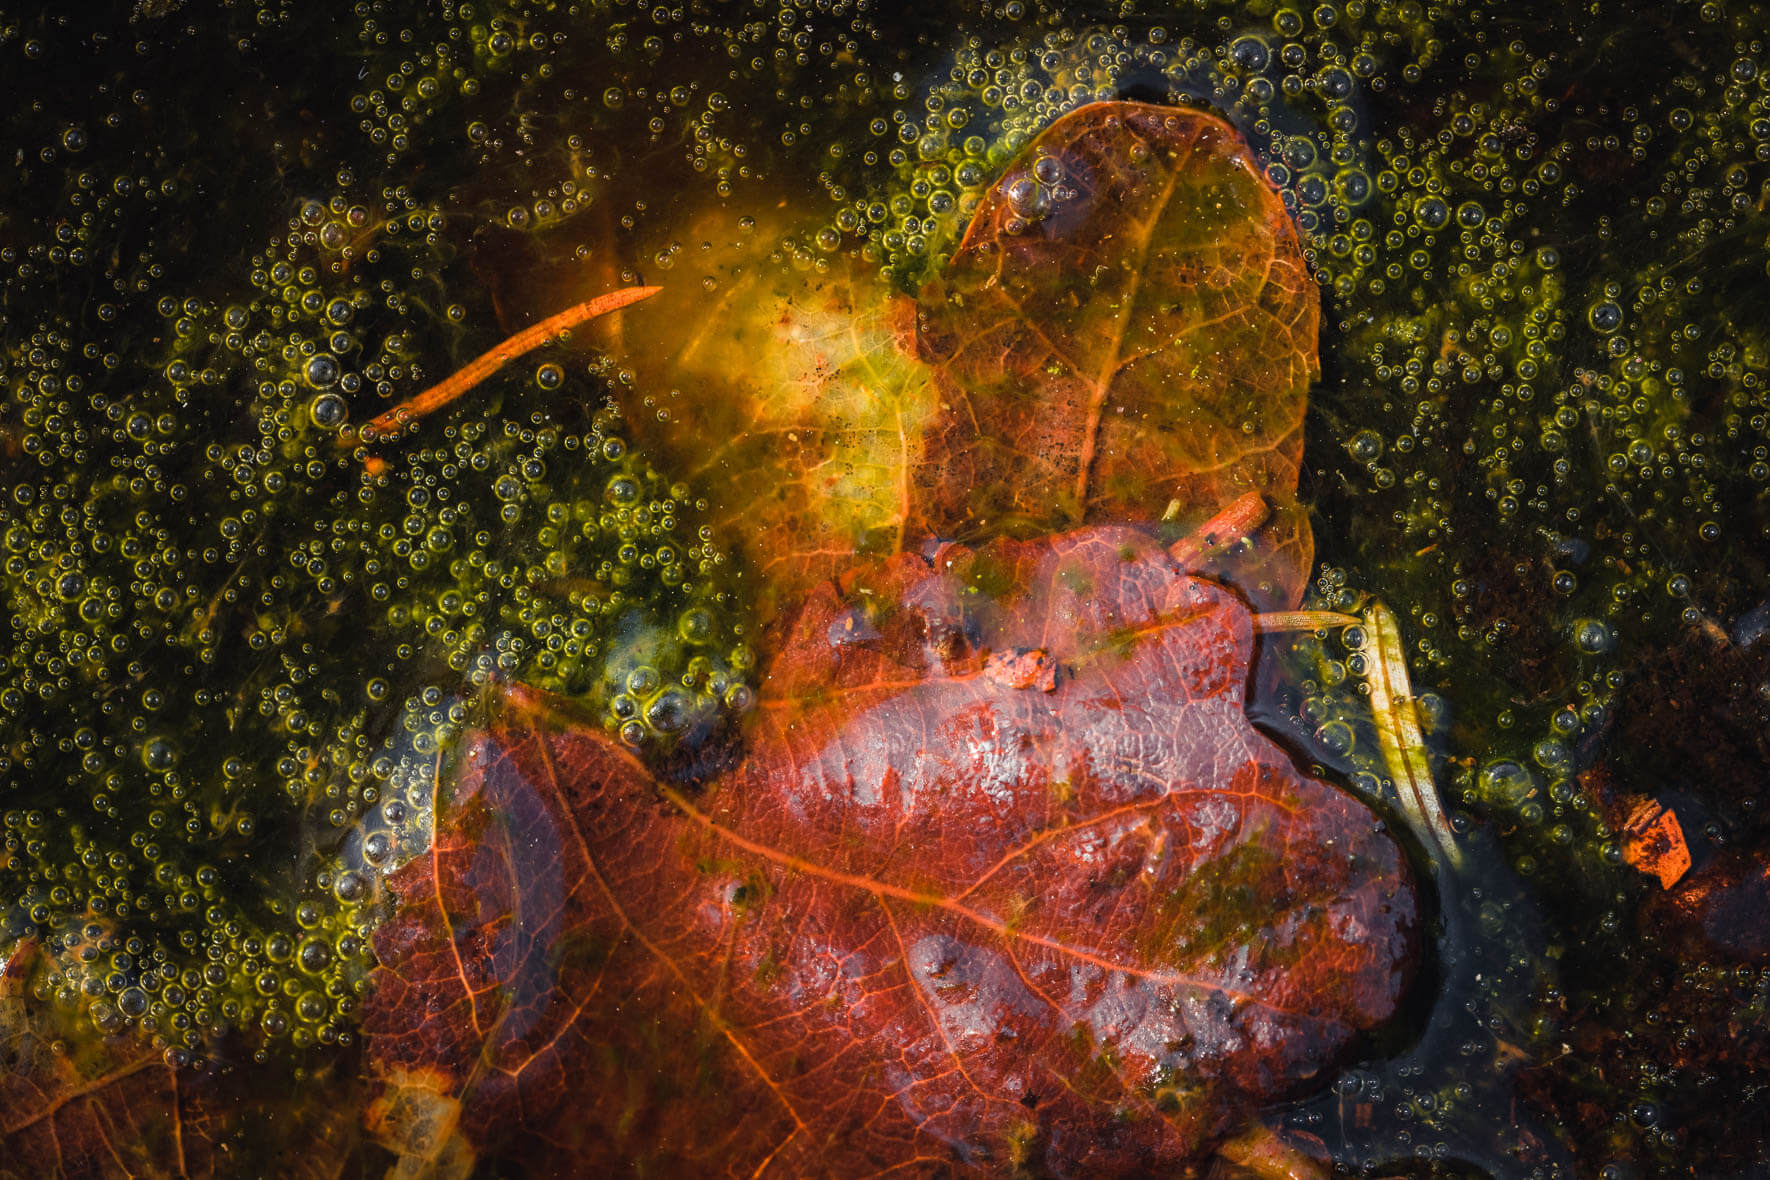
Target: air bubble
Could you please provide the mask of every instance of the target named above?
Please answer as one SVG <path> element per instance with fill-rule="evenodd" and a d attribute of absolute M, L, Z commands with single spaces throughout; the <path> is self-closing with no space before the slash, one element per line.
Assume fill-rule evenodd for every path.
<path fill-rule="evenodd" d="M 1230 55 L 1235 64 L 1246 70 L 1256 72 L 1264 70 L 1270 62 L 1270 51 L 1266 43 L 1259 38 L 1250 35 L 1239 38 L 1230 46 Z"/>
<path fill-rule="evenodd" d="M 1003 192 L 1009 205 L 1017 216 L 1028 221 L 1038 220 L 1049 210 L 1049 198 L 1047 193 L 1033 177 L 1022 175 L 1009 182 Z"/>
<path fill-rule="evenodd" d="M 669 688 L 660 693 L 647 704 L 645 711 L 645 720 L 657 732 L 667 735 L 678 735 L 690 728 L 702 711 L 696 696 L 680 688 Z"/>
<path fill-rule="evenodd" d="M 1355 459 L 1361 462 L 1372 462 L 1382 455 L 1384 447 L 1382 436 L 1373 430 L 1365 429 L 1357 432 L 1347 443 L 1348 453 Z"/>
<path fill-rule="evenodd" d="M 683 613 L 678 622 L 678 632 L 685 642 L 698 645 L 712 642 L 717 636 L 715 621 L 711 613 L 705 607 L 695 607 Z"/>
<path fill-rule="evenodd" d="M 166 771 L 175 766 L 178 760 L 177 748 L 166 738 L 157 737 L 151 739 L 144 744 L 142 752 L 142 763 L 148 769 L 154 771 Z"/>
<path fill-rule="evenodd" d="M 305 377 L 309 384 L 317 388 L 326 388 L 336 383 L 341 371 L 337 359 L 331 355 L 322 353 L 310 358 L 305 369 Z"/>
<path fill-rule="evenodd" d="M 1601 620 L 1587 618 L 1575 621 L 1572 627 L 1572 635 L 1575 646 L 1583 653 L 1594 655 L 1606 653 L 1614 647 L 1615 639 L 1612 629 Z"/>
<path fill-rule="evenodd" d="M 326 393 L 315 398 L 309 406 L 309 416 L 314 425 L 323 429 L 333 429 L 342 425 L 348 416 L 348 405 L 342 397 L 333 393 Z"/>
<path fill-rule="evenodd" d="M 1422 225 L 1429 229 L 1441 228 L 1447 223 L 1451 215 L 1450 207 L 1440 198 L 1432 196 L 1421 199 L 1415 203 L 1414 210 L 1415 216 Z"/>
<path fill-rule="evenodd" d="M 305 971 L 312 973 L 319 973 L 332 963 L 333 950 L 324 939 L 319 937 L 312 937 L 303 941 L 297 956 L 298 965 Z"/>
<path fill-rule="evenodd" d="M 1499 760 L 1482 767 L 1477 779 L 1478 788 L 1484 800 L 1493 807 L 1517 808 L 1533 798 L 1538 789 L 1537 781 L 1524 767 L 1513 761 Z"/>

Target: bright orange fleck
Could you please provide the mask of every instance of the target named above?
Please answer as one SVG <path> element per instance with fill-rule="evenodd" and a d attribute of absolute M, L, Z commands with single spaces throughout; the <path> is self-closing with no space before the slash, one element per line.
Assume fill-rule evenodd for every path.
<path fill-rule="evenodd" d="M 1624 825 L 1624 859 L 1633 867 L 1645 874 L 1657 878 L 1663 888 L 1669 890 L 1689 869 L 1691 860 L 1685 839 L 1675 813 L 1648 798 L 1635 806 Z"/>

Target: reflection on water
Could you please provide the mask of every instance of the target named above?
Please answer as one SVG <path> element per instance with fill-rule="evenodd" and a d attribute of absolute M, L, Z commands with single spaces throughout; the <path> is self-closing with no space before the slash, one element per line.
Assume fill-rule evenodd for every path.
<path fill-rule="evenodd" d="M 1603 13 L 1495 3 L 920 6 L 904 13 L 830 4 L 358 7 L 336 23 L 291 10 L 161 3 L 68 18 L 0 10 L 8 170 L 0 187 L 0 532 L 8 641 L 0 655 L 1 1001 L 0 1166 L 30 1174 L 56 1149 L 70 1174 L 262 1171 L 284 1134 L 351 1172 L 533 1167 L 536 1156 L 489 1113 L 543 1092 L 596 1106 L 528 1130 L 568 1157 L 706 1167 L 726 1126 L 764 1108 L 709 1096 L 760 1015 L 742 1011 L 820 931 L 729 843 L 694 852 L 719 905 L 780 940 L 779 956 L 709 990 L 680 973 L 671 1006 L 565 1059 L 528 1042 L 565 1008 L 594 1026 L 621 946 L 662 936 L 647 914 L 612 932 L 563 920 L 580 888 L 644 898 L 647 878 L 602 880 L 581 849 L 711 809 L 753 745 L 798 605 L 834 577 L 848 597 L 825 626 L 832 652 L 878 651 L 904 603 L 870 598 L 856 567 L 938 536 L 976 544 L 939 659 L 982 676 L 981 620 L 1025 588 L 987 539 L 1141 520 L 1170 544 L 1251 487 L 1274 514 L 1213 570 L 1267 609 L 1302 604 L 1366 622 L 1263 634 L 1249 709 L 1294 755 L 1382 813 L 1410 851 L 1431 913 L 1404 1010 L 1335 1066 L 1277 1087 L 1295 1099 L 1198 1130 L 1197 1074 L 1149 1075 L 1106 1104 L 1128 1123 L 1189 1128 L 1187 1153 L 1250 1161 L 1280 1142 L 1374 1174 L 1732 1175 L 1770 1166 L 1749 1096 L 1766 1081 L 1766 765 L 1770 427 L 1762 317 L 1770 124 L 1761 14 L 1746 4 Z M 1276 329 L 1287 284 L 1262 269 L 1251 305 L 1274 318 L 1234 337 L 1256 179 L 1173 197 L 1159 134 L 1083 157 L 1038 137 L 1070 111 L 1110 98 L 1218 113 L 1238 131 L 1288 213 L 1321 296 L 1320 365 L 1298 441 L 1276 370 L 1310 381 L 1308 354 Z M 639 283 L 663 293 L 518 355 L 394 438 L 351 446 L 350 432 L 544 317 Z M 1398 795 L 1373 601 L 1396 615 L 1420 744 L 1459 857 L 1415 836 Z M 931 1114 L 904 1158 L 986 1169 L 1085 1157 L 1031 1086 L 1011 1128 L 982 1143 Z M 607 744 L 533 816 L 486 768 L 543 730 Z M 1198 913 L 1270 952 L 1287 898 L 1266 874 L 1224 874 Z M 1137 1054 L 1097 1028 L 1045 1088 L 1099 1095 Z M 906 897 L 951 901 L 927 853 L 904 857 Z M 1042 684 L 1044 642 L 992 674 Z M 650 786 L 613 803 L 589 787 L 642 769 Z M 1151 190 L 1193 213 L 1171 224 L 1138 212 Z M 1004 946 L 1038 926 L 1001 901 Z M 990 217 L 999 250 L 967 254 Z M 827 1132 L 779 1115 L 782 1137 Z M 179 1137 L 149 1129 L 177 1103 Z"/>

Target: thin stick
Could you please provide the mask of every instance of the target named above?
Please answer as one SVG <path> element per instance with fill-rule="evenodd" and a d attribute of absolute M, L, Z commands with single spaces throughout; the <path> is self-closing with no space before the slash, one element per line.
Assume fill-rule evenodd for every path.
<path fill-rule="evenodd" d="M 586 321 L 626 307 L 659 293 L 661 286 L 623 288 L 580 303 L 516 333 L 441 382 L 381 414 L 359 428 L 354 438 L 342 433 L 339 440 L 349 446 L 359 441 L 367 443 L 398 432 L 403 425 L 447 405 L 509 362 L 566 333 Z"/>
<path fill-rule="evenodd" d="M 1249 492 L 1238 498 L 1190 534 L 1173 544 L 1168 551 L 1173 560 L 1183 568 L 1193 568 L 1204 557 L 1219 549 L 1233 544 L 1245 538 L 1264 523 L 1270 513 L 1269 506 L 1258 492 Z"/>

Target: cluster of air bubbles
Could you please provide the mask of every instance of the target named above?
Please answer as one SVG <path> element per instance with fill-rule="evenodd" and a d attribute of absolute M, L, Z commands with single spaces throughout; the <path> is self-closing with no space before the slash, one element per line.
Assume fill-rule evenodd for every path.
<path fill-rule="evenodd" d="M 983 194 L 1026 143 L 1063 114 L 1087 103 L 1130 96 L 1218 111 L 1251 142 L 1303 231 L 1325 279 L 1341 294 L 1341 275 L 1361 275 L 1376 263 L 1382 231 L 1369 209 L 1397 179 L 1378 176 L 1365 106 L 1368 94 L 1420 76 L 1440 51 L 1429 24 L 1414 6 L 1353 5 L 1319 7 L 1311 17 L 1281 6 L 1265 21 L 1219 24 L 1222 36 L 1186 35 L 1163 27 L 1069 26 L 1050 29 L 1030 39 L 990 43 L 974 37 L 959 50 L 946 76 L 868 124 L 869 143 L 845 162 L 894 177 L 887 189 L 828 181 L 838 209 L 828 228 L 831 243 L 857 238 L 899 281 L 910 282 L 938 268 Z M 1490 213 L 1478 199 L 1450 205 L 1435 197 L 1422 214 L 1442 226 L 1477 229 Z"/>

